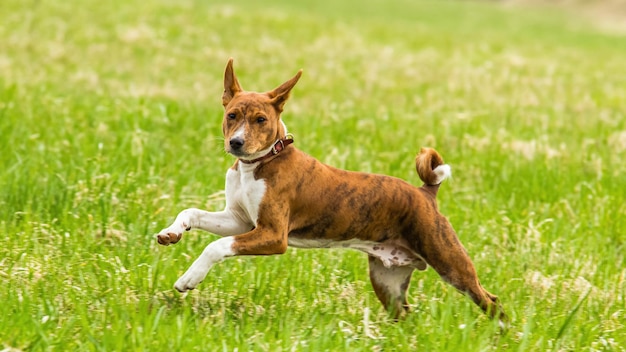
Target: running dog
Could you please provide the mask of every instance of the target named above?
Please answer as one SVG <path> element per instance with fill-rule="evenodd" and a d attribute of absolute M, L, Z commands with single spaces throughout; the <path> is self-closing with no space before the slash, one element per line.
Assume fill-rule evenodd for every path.
<path fill-rule="evenodd" d="M 473 264 L 449 222 L 438 210 L 436 196 L 441 182 L 451 175 L 450 168 L 435 150 L 423 148 L 416 159 L 416 170 L 424 185 L 418 188 L 400 179 L 388 176 L 340 170 L 322 163 L 297 149 L 280 116 L 292 89 L 301 76 L 301 69 L 295 76 L 273 90 L 262 93 L 244 91 L 234 73 L 231 58 L 225 71 L 222 101 L 225 111 L 222 126 L 225 150 L 237 159 L 226 174 L 226 203 L 224 211 L 212 212 L 196 209 L 187 209 L 180 212 L 172 224 L 157 234 L 158 243 L 164 246 L 178 242 L 185 231 L 200 229 L 223 237 L 209 244 L 191 266 L 173 285 L 180 292 L 194 289 L 204 279 L 212 266 L 228 257 L 244 255 L 274 255 L 284 253 L 289 246 L 300 248 L 351 248 L 368 253 L 370 279 L 377 297 L 396 320 L 409 310 L 406 295 L 414 269 L 425 270 L 429 265 L 448 283 L 471 298 L 484 312 L 503 321 L 507 319 L 496 297 L 482 287 Z"/>

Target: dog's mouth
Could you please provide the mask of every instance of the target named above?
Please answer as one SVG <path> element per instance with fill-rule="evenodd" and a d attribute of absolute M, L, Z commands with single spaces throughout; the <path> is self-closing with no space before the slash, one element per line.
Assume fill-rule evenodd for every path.
<path fill-rule="evenodd" d="M 227 148 L 227 153 L 239 158 L 244 158 L 248 155 L 242 150 L 236 150 L 231 148 Z"/>
<path fill-rule="evenodd" d="M 254 153 L 249 153 L 241 149 L 227 148 L 227 152 L 233 156 L 239 159 L 247 160 L 251 160 L 256 158 L 261 155 L 257 155 L 259 154 L 263 154 L 258 152 Z"/>
<path fill-rule="evenodd" d="M 275 146 L 271 146 L 264 149 L 258 149 L 259 146 L 255 144 L 234 141 L 231 138 L 228 143 L 226 143 L 225 147 L 225 151 L 235 157 L 239 159 L 246 160 L 253 160 L 262 157 L 272 151 Z M 285 148 L 282 144 L 280 149 Z"/>

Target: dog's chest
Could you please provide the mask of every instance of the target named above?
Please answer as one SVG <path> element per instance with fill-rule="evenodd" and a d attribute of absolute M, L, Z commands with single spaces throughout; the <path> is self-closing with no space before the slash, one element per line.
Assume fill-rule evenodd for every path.
<path fill-rule="evenodd" d="M 248 219 L 251 224 L 255 225 L 258 217 L 259 206 L 262 200 L 266 190 L 266 185 L 263 179 L 256 180 L 252 169 L 240 164 L 238 170 L 229 169 L 226 176 L 226 198 L 227 206 L 240 209 Z"/>

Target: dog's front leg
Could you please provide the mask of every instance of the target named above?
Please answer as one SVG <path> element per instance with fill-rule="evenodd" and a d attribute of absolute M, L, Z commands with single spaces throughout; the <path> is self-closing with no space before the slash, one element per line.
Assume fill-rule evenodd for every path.
<path fill-rule="evenodd" d="M 157 235 L 157 240 L 160 245 L 167 245 L 176 243 L 181 239 L 183 232 L 195 229 L 199 229 L 222 236 L 230 236 L 247 232 L 253 228 L 252 224 L 247 223 L 239 213 L 235 209 L 227 208 L 223 211 L 219 212 L 210 212 L 193 208 L 189 208 L 180 212 L 173 223 L 168 227 L 160 231 Z"/>
<path fill-rule="evenodd" d="M 208 272 L 213 265 L 226 258 L 235 255 L 233 248 L 234 237 L 224 237 L 209 244 L 202 253 L 194 262 L 190 267 L 176 282 L 174 286 L 179 292 L 182 292 L 194 289 L 206 276 Z"/>
<path fill-rule="evenodd" d="M 211 267 L 215 264 L 228 257 L 239 255 L 264 255 L 281 254 L 285 252 L 288 246 L 287 235 L 287 231 L 278 231 L 274 228 L 257 228 L 244 234 L 219 239 L 209 244 L 191 266 L 177 281 L 174 286 L 178 291 L 182 292 L 194 289 L 206 276 Z"/>

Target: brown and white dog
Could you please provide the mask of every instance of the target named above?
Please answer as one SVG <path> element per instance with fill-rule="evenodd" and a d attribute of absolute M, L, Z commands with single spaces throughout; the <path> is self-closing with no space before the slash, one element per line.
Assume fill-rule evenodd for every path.
<path fill-rule="evenodd" d="M 300 78 L 302 71 L 275 89 L 264 93 L 243 91 L 235 75 L 231 58 L 226 66 L 222 102 L 225 109 L 223 127 L 225 150 L 238 159 L 226 174 L 226 205 L 224 211 L 212 212 L 195 209 L 187 209 L 178 214 L 173 224 L 157 234 L 158 244 L 167 245 L 178 242 L 186 230 L 201 229 L 224 237 L 210 243 L 174 286 L 180 292 L 194 289 L 205 277 L 213 265 L 228 257 L 242 255 L 271 255 L 284 253 L 288 246 L 303 248 L 352 248 L 368 253 L 370 278 L 377 297 L 396 320 L 408 309 L 406 294 L 413 270 L 425 270 L 428 264 L 447 282 L 470 297 L 484 311 L 502 321 L 506 319 L 496 297 L 481 287 L 473 264 L 448 221 L 438 210 L 436 196 L 440 183 L 450 175 L 450 169 L 434 149 L 422 149 L 416 160 L 416 169 L 424 185 L 417 188 L 402 180 L 393 177 L 340 170 L 324 164 L 290 145 L 293 141 L 280 117 L 291 90 Z"/>

